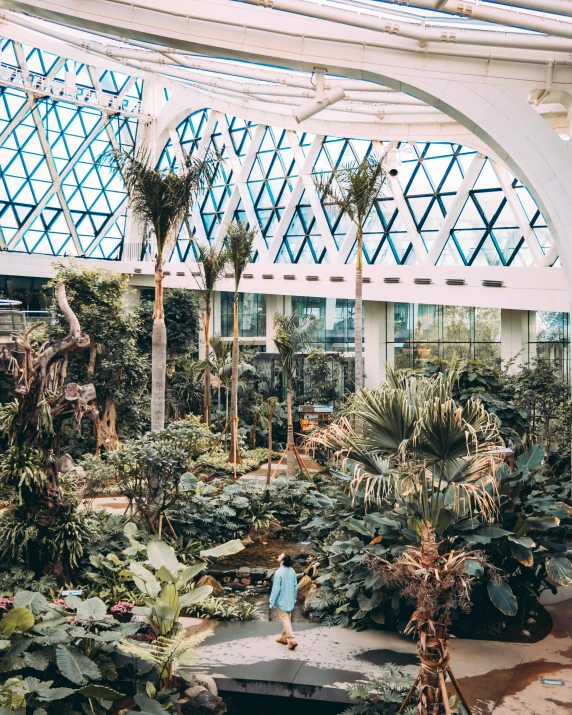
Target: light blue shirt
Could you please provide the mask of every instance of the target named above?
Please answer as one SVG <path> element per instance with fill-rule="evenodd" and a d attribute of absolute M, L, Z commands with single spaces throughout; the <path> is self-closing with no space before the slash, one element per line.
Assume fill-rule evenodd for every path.
<path fill-rule="evenodd" d="M 293 568 L 290 567 L 280 566 L 273 576 L 273 584 L 269 604 L 270 608 L 276 606 L 281 610 L 285 612 L 289 612 L 293 611 L 296 603 L 298 583 L 296 574 Z"/>

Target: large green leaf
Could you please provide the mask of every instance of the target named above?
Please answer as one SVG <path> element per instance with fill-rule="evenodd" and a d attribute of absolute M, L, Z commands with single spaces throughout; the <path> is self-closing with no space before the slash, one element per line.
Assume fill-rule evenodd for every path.
<path fill-rule="evenodd" d="M 177 581 L 182 585 L 187 583 L 201 572 L 206 566 L 206 562 L 199 562 L 185 568 L 179 575 Z"/>
<path fill-rule="evenodd" d="M 557 527 L 560 523 L 560 519 L 555 516 L 531 516 L 526 519 L 526 524 L 530 526 L 534 529 L 541 531 L 545 531 Z"/>
<path fill-rule="evenodd" d="M 491 600 L 495 607 L 507 616 L 516 616 L 518 609 L 518 604 L 510 585 L 505 582 L 497 582 L 489 581 L 487 588 Z"/>
<path fill-rule="evenodd" d="M 79 689 L 77 692 L 87 698 L 102 699 L 102 700 L 113 701 L 124 697 L 123 694 L 111 688 L 100 685 L 90 684 Z"/>
<path fill-rule="evenodd" d="M 339 528 L 345 528 L 351 531 L 356 531 L 356 532 L 369 537 L 373 537 L 375 534 L 375 529 L 372 525 L 368 524 L 361 520 L 351 517 L 346 520 L 339 523 Z"/>
<path fill-rule="evenodd" d="M 27 652 L 23 654 L 23 661 L 26 666 L 35 670 L 43 671 L 46 670 L 50 663 L 50 659 L 48 655 L 41 650 L 31 652 Z"/>
<path fill-rule="evenodd" d="M 45 612 L 48 608 L 48 600 L 40 593 L 32 591 L 17 591 L 14 596 L 14 601 L 13 603 L 14 607 L 23 608 L 28 608 L 35 616 Z"/>
<path fill-rule="evenodd" d="M 64 677 L 76 684 L 82 686 L 88 684 L 89 680 L 101 680 L 101 673 L 96 663 L 78 651 L 74 648 L 65 646 L 61 644 L 57 646 L 56 655 L 56 659 L 58 667 Z"/>
<path fill-rule="evenodd" d="M 34 626 L 35 620 L 31 611 L 26 608 L 18 607 L 7 612 L 0 623 L 0 631 L 3 635 L 10 636 L 17 630 L 25 632 Z"/>
<path fill-rule="evenodd" d="M 569 559 L 564 556 L 557 557 L 548 557 L 546 560 L 546 571 L 551 581 L 558 585 L 567 586 L 572 584 L 572 565 L 569 560 Z"/>
<path fill-rule="evenodd" d="M 150 713 L 153 715 L 168 715 L 168 711 L 163 708 L 161 704 L 157 701 L 141 693 L 135 695 L 134 699 L 136 703 L 141 709 L 143 712 Z"/>
<path fill-rule="evenodd" d="M 534 444 L 525 452 L 518 457 L 516 463 L 517 469 L 522 472 L 523 478 L 526 478 L 531 470 L 536 469 L 542 462 L 545 455 L 544 448 L 539 444 Z"/>
<path fill-rule="evenodd" d="M 509 545 L 512 556 L 521 564 L 528 567 L 532 567 L 534 563 L 534 556 L 531 550 L 521 544 L 518 540 L 514 540 L 509 537 Z"/>
<path fill-rule="evenodd" d="M 129 570 L 132 575 L 136 585 L 142 593 L 146 594 L 152 597 L 156 597 L 160 594 L 161 586 L 159 582 L 151 572 L 138 562 L 130 562 Z"/>
<path fill-rule="evenodd" d="M 107 612 L 107 608 L 104 602 L 99 597 L 92 597 L 94 598 L 89 598 L 80 604 L 77 609 L 77 617 L 82 620 L 91 621 L 99 621 L 105 618 Z"/>
<path fill-rule="evenodd" d="M 178 561 L 174 550 L 171 546 L 160 540 L 151 540 L 147 547 L 147 554 L 149 563 L 158 571 L 163 566 L 173 574 L 182 568 L 182 564 Z"/>
<path fill-rule="evenodd" d="M 215 558 L 229 556 L 240 552 L 245 548 L 240 540 L 232 540 L 225 543 L 207 550 L 202 550 L 199 555 L 203 558 L 208 558 L 210 557 Z"/>
<path fill-rule="evenodd" d="M 213 590 L 211 586 L 200 586 L 181 596 L 180 599 L 180 604 L 181 608 L 186 608 L 190 606 L 203 601 L 210 596 Z"/>

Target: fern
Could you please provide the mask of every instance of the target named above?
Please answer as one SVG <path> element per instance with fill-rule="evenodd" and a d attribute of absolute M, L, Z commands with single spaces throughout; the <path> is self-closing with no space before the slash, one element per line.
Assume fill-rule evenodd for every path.
<path fill-rule="evenodd" d="M 348 694 L 351 699 L 357 701 L 354 705 L 345 711 L 342 715 L 396 715 L 400 708 L 411 686 L 412 680 L 411 676 L 401 668 L 393 664 L 386 664 L 382 669 L 379 677 L 369 680 L 358 681 L 348 686 Z M 403 715 L 414 715 L 418 710 L 412 701 L 410 706 L 404 711 Z"/>
<path fill-rule="evenodd" d="M 201 632 L 190 636 L 183 630 L 179 630 L 172 635 L 164 636 L 159 636 L 149 644 L 145 644 L 126 639 L 121 642 L 119 648 L 122 653 L 135 658 L 139 658 L 154 665 L 161 682 L 169 678 L 172 673 L 173 667 L 176 662 L 183 666 L 188 665 L 198 660 L 198 656 L 193 652 L 196 647 L 208 637 L 211 633 Z"/>

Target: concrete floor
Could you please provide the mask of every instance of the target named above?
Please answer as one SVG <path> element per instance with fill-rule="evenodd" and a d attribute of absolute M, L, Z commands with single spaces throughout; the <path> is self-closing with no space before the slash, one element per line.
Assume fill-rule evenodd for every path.
<path fill-rule="evenodd" d="M 299 645 L 293 652 L 274 641 L 281 626 L 276 622 L 219 623 L 208 621 L 201 626 L 212 631 L 212 635 L 197 649 L 202 659 L 196 670 L 214 675 L 222 691 L 344 702 L 348 701 L 344 686 L 359 679 L 375 677 L 383 663 L 396 663 L 414 675 L 417 671 L 415 643 L 397 634 L 371 630 L 359 632 L 305 623 L 294 623 L 294 629 Z M 567 599 L 547 605 L 554 620 L 554 632 L 543 641 L 532 645 L 454 639 L 451 645 L 451 665 L 470 704 L 473 715 L 525 715 L 557 715 L 572 711 L 572 591 L 568 590 Z M 542 677 L 564 681 L 564 686 L 541 684 Z"/>

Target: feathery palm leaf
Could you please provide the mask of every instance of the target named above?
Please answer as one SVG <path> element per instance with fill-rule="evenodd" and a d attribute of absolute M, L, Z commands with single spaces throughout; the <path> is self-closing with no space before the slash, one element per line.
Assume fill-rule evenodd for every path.
<path fill-rule="evenodd" d="M 189 156 L 185 156 L 183 165 L 178 172 L 173 171 L 165 172 L 157 169 L 148 150 L 142 149 L 134 153 L 113 148 L 102 157 L 102 163 L 115 161 L 122 176 L 129 199 L 131 210 L 146 226 L 152 230 L 156 240 L 158 257 L 162 257 L 175 229 L 187 218 L 194 199 L 203 190 L 211 171 L 213 158 L 209 155 L 200 160 Z"/>
<path fill-rule="evenodd" d="M 379 197 L 386 179 L 386 170 L 384 164 L 373 155 L 369 155 L 359 163 L 346 163 L 336 168 L 326 177 L 315 177 L 314 182 L 318 192 L 324 204 L 336 206 L 347 213 L 352 222 L 361 227 L 368 216 L 375 200 Z"/>
<path fill-rule="evenodd" d="M 234 275 L 235 287 L 235 291 L 238 291 L 239 284 L 244 271 L 251 260 L 251 254 L 256 232 L 248 228 L 247 224 L 239 220 L 233 222 L 228 226 L 226 234 L 225 244 L 228 254 L 228 263 L 232 266 Z"/>

